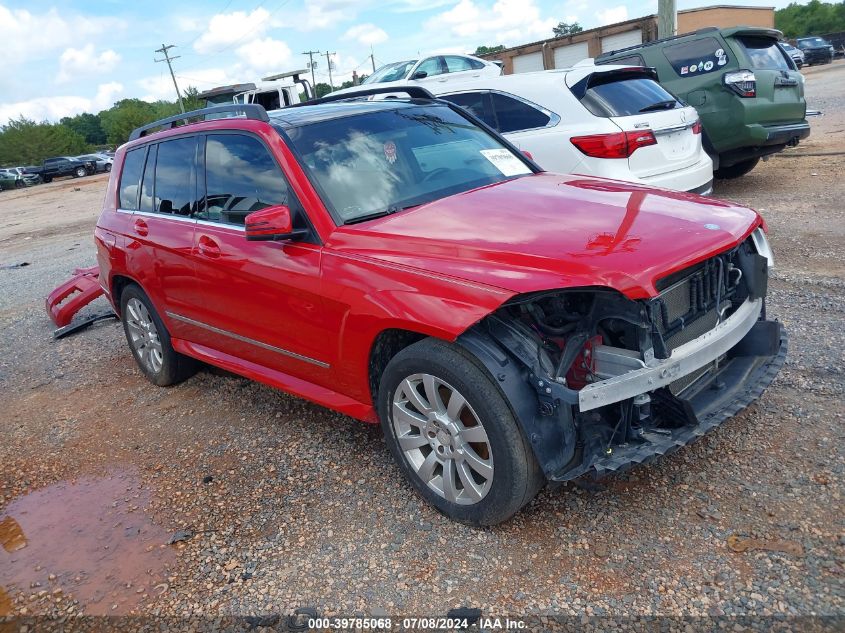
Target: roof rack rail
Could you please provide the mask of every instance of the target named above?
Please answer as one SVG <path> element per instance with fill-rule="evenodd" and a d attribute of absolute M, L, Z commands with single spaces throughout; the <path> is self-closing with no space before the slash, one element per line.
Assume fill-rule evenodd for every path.
<path fill-rule="evenodd" d="M 171 128 L 176 127 L 176 123 L 189 119 L 212 114 L 224 113 L 241 114 L 250 119 L 270 122 L 266 110 L 259 104 L 226 104 L 191 111 L 155 121 L 135 129 L 130 135 L 129 140 L 135 140 L 144 136 L 151 130 L 157 128 Z"/>
<path fill-rule="evenodd" d="M 420 86 L 410 85 L 400 85 L 366 89 L 349 93 L 337 94 L 330 94 L 322 98 L 292 105 L 288 107 L 296 107 L 314 105 L 352 99 L 381 94 L 406 93 L 410 98 L 436 100 L 436 96 L 426 89 Z"/>

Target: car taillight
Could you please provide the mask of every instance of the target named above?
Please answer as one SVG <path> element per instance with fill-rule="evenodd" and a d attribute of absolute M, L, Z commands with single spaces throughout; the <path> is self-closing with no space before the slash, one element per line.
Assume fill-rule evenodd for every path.
<path fill-rule="evenodd" d="M 585 155 L 598 158 L 629 158 L 637 148 L 657 144 L 656 138 L 651 130 L 624 132 L 573 137 L 570 141 Z"/>
<path fill-rule="evenodd" d="M 702 127 L 700 119 L 693 124 L 692 129 L 693 134 L 701 134 L 702 130 Z"/>
<path fill-rule="evenodd" d="M 729 72 L 724 74 L 723 79 L 724 83 L 741 97 L 747 98 L 756 97 L 756 79 L 755 75 L 752 71 L 744 70 Z"/>

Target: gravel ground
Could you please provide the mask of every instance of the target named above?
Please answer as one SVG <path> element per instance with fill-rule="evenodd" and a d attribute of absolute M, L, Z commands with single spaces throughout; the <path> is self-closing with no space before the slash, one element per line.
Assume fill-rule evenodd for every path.
<path fill-rule="evenodd" d="M 495 615 L 837 616 L 840 626 L 845 604 L 844 420 L 845 302 L 844 210 L 845 62 L 807 72 L 807 102 L 826 113 L 813 121 L 813 136 L 799 147 L 764 163 L 743 179 L 717 183 L 715 194 L 759 209 L 768 222 L 778 267 L 770 285 L 769 313 L 785 322 L 790 336 L 790 357 L 775 383 L 757 403 L 699 442 L 651 465 L 597 483 L 581 482 L 543 493 L 508 524 L 481 531 L 450 522 L 420 502 L 392 464 L 379 430 L 255 383 L 208 369 L 178 387 L 160 390 L 146 382 L 135 367 L 118 324 L 108 321 L 54 343 L 42 298 L 74 268 L 94 262 L 90 231 L 106 183 L 103 177 L 61 182 L 0 196 L 0 407 L 0 614 L 255 615 L 311 606 L 324 614 L 439 615 L 456 606 L 476 607 Z M 733 535 L 750 548 L 736 553 L 727 544 Z M 167 537 L 181 529 L 180 542 L 167 546 Z M 86 310 L 93 314 L 106 308 L 100 300 Z"/>

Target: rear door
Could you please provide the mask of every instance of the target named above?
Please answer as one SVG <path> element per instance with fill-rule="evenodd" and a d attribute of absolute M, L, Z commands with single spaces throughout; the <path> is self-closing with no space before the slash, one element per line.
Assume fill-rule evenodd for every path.
<path fill-rule="evenodd" d="M 763 35 L 738 33 L 727 39 L 739 58 L 745 60 L 742 66 L 754 72 L 756 83 L 756 97 L 748 100 L 747 106 L 753 116 L 748 122 L 770 123 L 775 124 L 796 122 L 805 118 L 806 106 L 801 75 L 790 63 L 785 52 L 778 46 L 775 38 Z"/>
<path fill-rule="evenodd" d="M 593 72 L 572 85 L 574 93 L 584 107 L 594 115 L 609 118 L 622 132 L 653 134 L 656 143 L 639 147 L 628 158 L 629 169 L 635 176 L 643 178 L 686 168 L 698 163 L 702 157 L 701 133 L 696 133 L 698 117 L 695 109 L 680 102 L 654 80 L 652 72 L 647 69 L 626 68 L 604 72 Z"/>

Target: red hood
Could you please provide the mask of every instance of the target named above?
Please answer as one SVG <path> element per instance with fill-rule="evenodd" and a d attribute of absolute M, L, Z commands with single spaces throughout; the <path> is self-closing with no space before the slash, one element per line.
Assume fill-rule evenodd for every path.
<path fill-rule="evenodd" d="M 568 175 L 537 174 L 452 196 L 390 216 L 337 229 L 326 244 L 327 249 L 362 255 L 497 287 L 517 293 L 577 286 L 607 286 L 634 299 L 656 295 L 654 283 L 660 278 L 738 244 L 761 222 L 755 211 L 723 201 L 622 182 Z"/>

